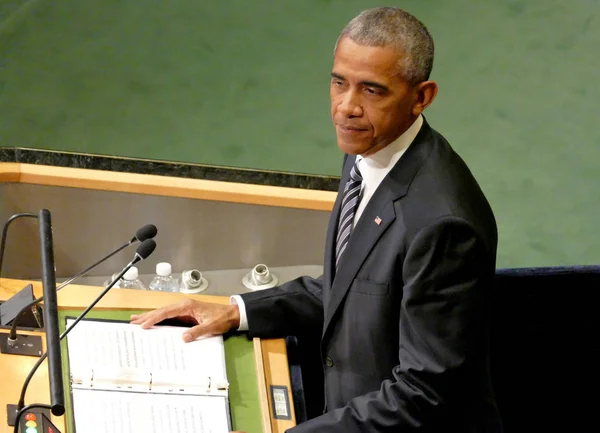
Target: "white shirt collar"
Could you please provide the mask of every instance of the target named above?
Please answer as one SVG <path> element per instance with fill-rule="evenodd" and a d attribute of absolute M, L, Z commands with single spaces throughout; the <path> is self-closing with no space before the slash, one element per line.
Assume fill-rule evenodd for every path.
<path fill-rule="evenodd" d="M 410 127 L 399 137 L 394 141 L 379 151 L 366 157 L 358 155 L 356 159 L 363 181 L 361 185 L 361 198 L 354 217 L 354 225 L 356 224 L 377 188 L 381 182 L 399 160 L 406 150 L 414 140 L 419 132 L 424 121 L 421 114 Z"/>
<path fill-rule="evenodd" d="M 363 178 L 363 198 L 366 198 L 365 194 L 370 197 L 383 179 L 398 161 L 410 145 L 414 140 L 420 130 L 424 120 L 420 114 L 413 124 L 400 136 L 394 141 L 385 147 L 373 154 L 363 157 L 359 154 L 357 157 L 358 166 Z"/>

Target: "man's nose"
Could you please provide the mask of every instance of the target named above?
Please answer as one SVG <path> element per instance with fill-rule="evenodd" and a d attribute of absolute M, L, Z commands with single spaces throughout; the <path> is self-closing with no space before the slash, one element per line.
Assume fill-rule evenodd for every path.
<path fill-rule="evenodd" d="M 358 117 L 362 115 L 362 108 L 359 96 L 355 93 L 357 92 L 349 91 L 344 94 L 338 107 L 340 113 L 347 117 Z"/>

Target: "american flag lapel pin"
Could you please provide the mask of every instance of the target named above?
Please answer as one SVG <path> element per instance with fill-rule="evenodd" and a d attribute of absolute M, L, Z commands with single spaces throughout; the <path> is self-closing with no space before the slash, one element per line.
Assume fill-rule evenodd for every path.
<path fill-rule="evenodd" d="M 377 225 L 381 225 L 380 224 L 382 221 L 380 217 L 378 215 L 374 220 Z"/>

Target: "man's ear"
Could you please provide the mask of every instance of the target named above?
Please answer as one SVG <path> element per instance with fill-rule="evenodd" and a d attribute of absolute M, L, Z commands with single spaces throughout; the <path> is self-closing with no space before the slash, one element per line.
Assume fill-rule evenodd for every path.
<path fill-rule="evenodd" d="M 413 115 L 418 116 L 432 103 L 436 96 L 438 92 L 438 86 L 436 82 L 429 80 L 420 83 L 416 85 L 416 99 L 413 105 L 412 111 Z"/>

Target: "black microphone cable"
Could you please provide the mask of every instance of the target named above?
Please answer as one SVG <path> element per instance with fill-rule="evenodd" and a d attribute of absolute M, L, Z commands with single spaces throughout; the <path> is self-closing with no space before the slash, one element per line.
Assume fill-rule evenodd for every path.
<path fill-rule="evenodd" d="M 0 278 L 1 276 L 3 260 L 4 253 L 8 229 L 11 223 L 15 220 L 21 217 L 37 218 L 37 214 L 33 213 L 26 212 L 22 213 L 13 214 L 5 224 L 3 229 L 2 238 L 0 244 Z"/>

